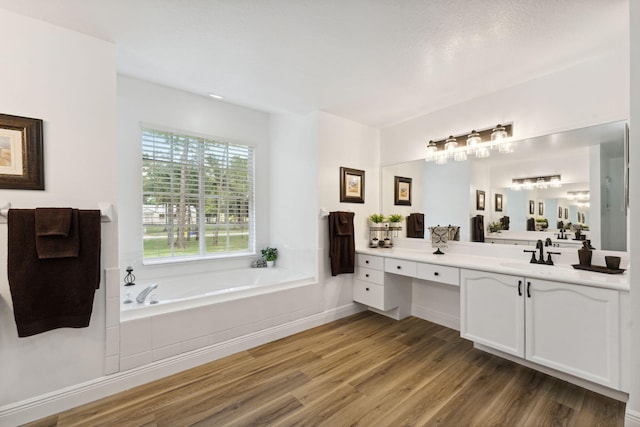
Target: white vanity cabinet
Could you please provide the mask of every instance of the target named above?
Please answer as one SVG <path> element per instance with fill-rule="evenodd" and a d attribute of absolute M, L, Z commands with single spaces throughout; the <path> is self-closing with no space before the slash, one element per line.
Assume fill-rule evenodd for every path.
<path fill-rule="evenodd" d="M 488 347 L 600 384 L 620 390 L 620 343 L 619 292 L 615 290 L 471 270 L 461 269 L 461 336 Z"/>
<path fill-rule="evenodd" d="M 390 285 L 385 286 L 384 279 L 384 258 L 376 256 L 356 254 L 357 262 L 353 287 L 353 300 L 374 308 L 385 311 L 397 307 L 398 303 L 395 294 L 395 289 Z"/>

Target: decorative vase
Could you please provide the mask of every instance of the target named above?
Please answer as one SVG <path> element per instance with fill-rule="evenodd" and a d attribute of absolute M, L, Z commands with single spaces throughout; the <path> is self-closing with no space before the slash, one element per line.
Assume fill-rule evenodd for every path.
<path fill-rule="evenodd" d="M 267 267 L 274 267 L 275 261 L 266 261 L 267 263 Z"/>
<path fill-rule="evenodd" d="M 586 243 L 585 241 L 583 244 L 583 248 L 579 249 L 578 252 L 579 260 L 579 264 L 585 266 L 591 266 L 592 256 L 592 251 Z"/>

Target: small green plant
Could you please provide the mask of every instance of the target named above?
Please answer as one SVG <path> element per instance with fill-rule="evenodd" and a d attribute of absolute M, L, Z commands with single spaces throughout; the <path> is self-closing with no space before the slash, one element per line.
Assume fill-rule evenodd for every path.
<path fill-rule="evenodd" d="M 488 228 L 489 232 L 499 232 L 503 230 L 503 226 L 502 223 L 498 222 L 493 222 L 488 224 Z"/>
<path fill-rule="evenodd" d="M 539 223 L 547 223 L 547 219 L 545 218 L 536 218 L 535 221 Z"/>
<path fill-rule="evenodd" d="M 278 256 L 278 252 L 277 248 L 276 248 L 267 247 L 263 249 L 262 248 L 261 253 L 263 257 L 266 261 L 274 261 L 276 260 Z"/>
<path fill-rule="evenodd" d="M 403 218 L 403 216 L 399 214 L 390 214 L 388 218 L 389 222 L 396 223 L 401 222 Z"/>
<path fill-rule="evenodd" d="M 372 222 L 377 224 L 381 223 L 385 221 L 385 216 L 382 214 L 373 214 L 369 216 L 369 220 Z"/>

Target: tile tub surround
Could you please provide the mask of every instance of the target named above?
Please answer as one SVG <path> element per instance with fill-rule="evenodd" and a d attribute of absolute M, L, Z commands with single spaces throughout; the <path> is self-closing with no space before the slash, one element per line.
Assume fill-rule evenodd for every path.
<path fill-rule="evenodd" d="M 120 370 L 124 371 L 167 358 L 217 344 L 301 319 L 318 312 L 317 304 L 308 298 L 309 290 L 315 283 L 308 283 L 288 289 L 216 302 L 207 305 L 151 315 L 120 322 Z"/>

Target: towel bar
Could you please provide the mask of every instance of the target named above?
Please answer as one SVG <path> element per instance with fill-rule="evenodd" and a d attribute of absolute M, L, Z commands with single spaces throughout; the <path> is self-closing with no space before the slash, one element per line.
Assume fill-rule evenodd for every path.
<path fill-rule="evenodd" d="M 100 210 L 101 214 L 101 222 L 107 223 L 112 221 L 113 213 L 113 205 L 109 203 L 99 203 L 98 206 Z M 11 203 L 7 202 L 2 205 L 0 201 L 0 223 L 7 223 L 8 212 L 11 207 Z"/>

